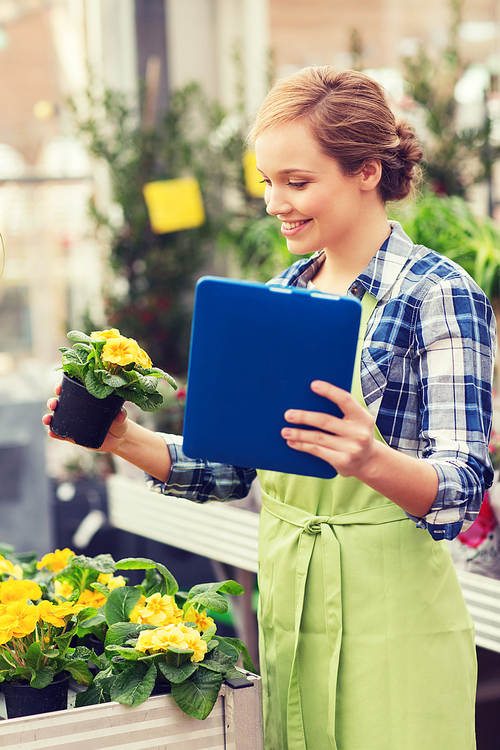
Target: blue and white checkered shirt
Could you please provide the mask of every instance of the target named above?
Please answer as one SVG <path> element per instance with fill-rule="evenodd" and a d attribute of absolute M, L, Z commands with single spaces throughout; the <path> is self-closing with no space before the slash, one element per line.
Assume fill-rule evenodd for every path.
<path fill-rule="evenodd" d="M 461 267 L 434 251 L 413 244 L 397 222 L 392 222 L 392 234 L 349 289 L 359 299 L 367 291 L 377 299 L 377 305 L 370 319 L 361 358 L 361 382 L 365 402 L 387 444 L 410 455 L 431 461 L 439 476 L 439 489 L 431 510 L 423 519 L 408 516 L 437 539 L 451 539 L 475 520 L 486 489 L 492 484 L 493 474 L 488 451 L 492 414 L 492 381 L 496 342 L 495 318 L 486 296 Z M 168 482 L 162 485 L 149 476 L 151 488 L 166 494 L 186 497 L 197 502 L 244 498 L 256 474 L 254 470 L 188 459 L 182 452 L 182 438 L 168 434 L 166 438 L 173 464 Z M 325 258 L 321 250 L 309 259 L 298 261 L 269 283 L 284 286 L 307 287 Z"/>

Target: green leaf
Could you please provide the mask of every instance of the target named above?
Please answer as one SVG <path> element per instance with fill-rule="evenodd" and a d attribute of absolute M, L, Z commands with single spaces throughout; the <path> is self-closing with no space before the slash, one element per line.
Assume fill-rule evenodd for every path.
<path fill-rule="evenodd" d="M 148 374 L 151 374 L 160 377 L 164 378 L 174 390 L 177 390 L 178 388 L 177 382 L 175 380 L 171 375 L 158 367 L 155 367 L 150 370 Z"/>
<path fill-rule="evenodd" d="M 109 702 L 111 700 L 110 695 L 111 687 L 115 680 L 115 676 L 111 674 L 111 670 L 98 673 L 89 687 L 85 690 L 76 694 L 75 705 L 77 707 Z"/>
<path fill-rule="evenodd" d="M 97 571 L 98 573 L 111 574 L 115 573 L 115 563 L 113 557 L 108 554 L 101 554 L 92 558 L 82 555 L 76 556 L 72 558 L 68 567 L 72 567 L 72 566 L 83 569 L 87 569 Z"/>
<path fill-rule="evenodd" d="M 73 348 L 73 351 L 77 352 L 80 351 L 85 354 L 85 359 L 81 361 L 87 361 L 88 354 L 92 351 L 92 347 L 90 344 L 84 343 L 76 343 Z"/>
<path fill-rule="evenodd" d="M 103 399 L 112 393 L 114 389 L 111 386 L 103 384 L 92 370 L 89 370 L 85 377 L 85 386 L 89 393 L 95 397 L 99 399 Z"/>
<path fill-rule="evenodd" d="M 146 558 L 135 557 L 137 558 L 123 558 L 116 563 L 116 570 L 146 570 L 156 568 L 160 573 L 163 579 L 165 586 L 165 593 L 174 597 L 178 590 L 178 585 L 176 580 L 167 568 L 163 565 Z"/>
<path fill-rule="evenodd" d="M 30 682 L 30 685 L 35 688 L 40 689 L 45 687 L 51 683 L 54 679 L 55 674 L 56 674 L 54 669 L 47 667 L 43 667 L 35 673 Z"/>
<path fill-rule="evenodd" d="M 111 591 L 104 606 L 104 614 L 108 625 L 112 625 L 119 622 L 128 622 L 132 611 L 139 601 L 141 597 L 141 590 L 136 587 L 121 586 L 116 588 Z"/>
<path fill-rule="evenodd" d="M 116 394 L 122 398 L 135 404 L 142 410 L 148 412 L 154 412 L 161 408 L 163 401 L 163 397 L 161 393 L 157 391 L 153 393 L 146 393 L 134 387 L 130 386 L 125 388 L 120 388 L 116 390 Z"/>
<path fill-rule="evenodd" d="M 188 715 L 197 719 L 203 720 L 210 714 L 217 699 L 223 680 L 221 675 L 211 671 L 199 669 L 187 680 L 179 684 L 172 683 L 172 696 L 181 710 Z"/>
<path fill-rule="evenodd" d="M 244 669 L 255 674 L 259 674 L 251 658 L 247 646 L 240 639 L 229 637 L 219 637 L 218 635 L 219 643 L 218 649 L 224 651 L 225 646 L 236 649 L 242 655 L 242 665 Z M 224 653 L 228 653 L 227 649 Z"/>
<path fill-rule="evenodd" d="M 59 650 L 63 654 L 65 654 L 71 642 L 72 638 L 75 633 L 76 628 L 69 631 L 67 631 L 63 634 L 54 638 L 54 640 Z M 45 653 L 46 657 L 50 654 Z"/>
<path fill-rule="evenodd" d="M 111 386 L 114 389 L 119 388 L 125 386 L 127 382 L 126 378 L 121 376 L 121 375 L 105 372 L 102 377 L 103 382 L 107 385 Z"/>
<path fill-rule="evenodd" d="M 237 648 L 233 644 L 229 642 L 232 639 L 225 638 L 218 636 L 218 640 L 219 642 L 217 648 L 211 653 L 211 657 L 219 660 L 220 661 L 224 661 L 224 657 L 229 659 L 234 666 L 239 658 L 239 652 Z"/>
<path fill-rule="evenodd" d="M 117 644 L 108 644 L 106 647 L 106 652 L 113 654 L 117 653 L 125 659 L 129 661 L 136 661 L 143 657 L 143 653 L 130 646 L 125 646 Z"/>
<path fill-rule="evenodd" d="M 173 647 L 168 647 L 166 650 L 166 656 L 168 663 L 177 668 L 190 659 L 194 652 L 193 650 L 189 649 L 180 649 Z"/>
<path fill-rule="evenodd" d="M 24 660 L 27 667 L 36 671 L 41 668 L 42 664 L 43 656 L 41 647 L 39 642 L 33 642 L 28 648 L 25 654 Z"/>
<path fill-rule="evenodd" d="M 89 342 L 93 341 L 90 336 L 82 332 L 75 330 L 73 330 L 67 333 L 67 338 L 74 341 L 83 342 Z"/>
<path fill-rule="evenodd" d="M 79 660 L 67 661 L 65 664 L 65 668 L 72 676 L 78 684 L 88 685 L 92 684 L 93 676 L 88 667 L 87 661 Z"/>
<path fill-rule="evenodd" d="M 163 659 L 158 661 L 157 662 L 157 667 L 164 677 L 171 683 L 179 683 L 184 681 L 198 669 L 198 664 L 190 661 L 185 662 L 178 667 L 173 666 Z"/>
<path fill-rule="evenodd" d="M 245 592 L 241 585 L 231 580 L 225 580 L 227 581 L 202 584 L 198 584 L 190 589 L 184 608 L 184 612 L 187 612 L 190 606 L 195 603 L 199 604 L 215 612 L 224 613 L 228 611 L 228 602 L 222 594 L 225 593 L 233 595 L 239 595 Z"/>
<path fill-rule="evenodd" d="M 148 667 L 144 664 L 140 662 L 135 662 L 132 667 L 119 674 L 111 688 L 110 694 L 111 700 L 130 706 L 136 706 L 141 704 L 150 696 L 156 682 L 157 669 L 154 663 Z"/>
<path fill-rule="evenodd" d="M 98 625 L 104 618 L 99 613 L 97 609 L 93 607 L 86 607 L 77 613 L 77 620 L 78 624 L 82 625 L 85 623 L 88 627 L 88 622 L 96 620 L 98 621 Z"/>
<path fill-rule="evenodd" d="M 123 622 L 119 622 L 110 626 L 106 634 L 105 643 L 105 647 L 115 644 L 118 645 L 123 645 L 124 642 L 130 639 L 137 638 L 142 629 L 154 629 L 155 626 L 147 625 L 142 625 L 135 623 Z"/>

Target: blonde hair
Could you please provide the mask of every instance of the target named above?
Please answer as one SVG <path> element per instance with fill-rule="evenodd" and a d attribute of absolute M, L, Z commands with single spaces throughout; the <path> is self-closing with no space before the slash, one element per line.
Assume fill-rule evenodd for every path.
<path fill-rule="evenodd" d="M 418 165 L 424 155 L 410 123 L 395 117 L 388 104 L 383 88 L 374 80 L 365 74 L 351 70 L 338 70 L 330 66 L 306 67 L 287 78 L 278 80 L 272 87 L 261 106 L 247 140 L 251 144 L 264 130 L 282 124 L 303 120 L 310 128 L 323 153 L 336 160 L 345 175 L 359 174 L 368 160 L 379 160 L 383 169 L 378 189 L 383 201 L 398 201 L 410 194 L 420 175 Z"/>

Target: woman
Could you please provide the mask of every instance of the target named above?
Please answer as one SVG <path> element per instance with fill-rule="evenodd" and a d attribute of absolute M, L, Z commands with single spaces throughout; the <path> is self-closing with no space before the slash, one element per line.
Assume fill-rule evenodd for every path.
<path fill-rule="evenodd" d="M 387 221 L 385 202 L 399 200 L 411 193 L 422 151 L 409 124 L 396 121 L 378 84 L 361 73 L 311 67 L 276 83 L 263 103 L 251 135 L 264 183 L 267 211 L 277 217 L 291 253 L 315 255 L 297 262 L 272 282 L 360 298 L 363 315 L 352 394 L 317 380 L 310 388 L 342 409 L 343 419 L 289 408 L 282 436 L 293 449 L 311 453 L 330 463 L 339 474 L 329 480 L 259 471 L 263 502 L 259 546 L 260 636 L 266 750 L 473 750 L 476 666 L 473 629 L 445 542 L 474 520 L 493 475 L 488 456 L 495 333 L 494 317 L 485 295 L 458 266 L 426 248 L 414 245 L 397 223 Z M 148 432 L 120 414 L 102 447 L 143 468 L 158 491 L 202 501 L 244 496 L 256 473 L 252 470 L 185 460 L 181 438 Z"/>

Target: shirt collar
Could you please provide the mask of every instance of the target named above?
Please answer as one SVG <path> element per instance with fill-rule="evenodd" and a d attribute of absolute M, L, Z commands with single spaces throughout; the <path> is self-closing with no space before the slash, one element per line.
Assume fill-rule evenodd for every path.
<path fill-rule="evenodd" d="M 397 221 L 390 221 L 391 233 L 372 259 L 356 280 L 350 286 L 349 293 L 361 299 L 366 291 L 379 300 L 383 298 L 395 284 L 413 251 L 415 246 Z M 308 283 L 313 279 L 325 259 L 325 254 L 323 250 L 314 253 L 309 259 L 298 262 L 292 266 L 286 272 L 269 283 L 274 285 L 293 286 L 300 288 L 307 288 Z"/>
<path fill-rule="evenodd" d="M 398 221 L 390 221 L 391 229 L 391 234 L 356 280 L 352 284 L 348 292 L 361 299 L 366 291 L 379 300 L 388 293 L 395 283 L 413 251 L 414 245 L 402 228 Z M 321 250 L 312 255 L 309 259 L 297 264 L 296 268 L 286 281 L 287 285 L 303 288 L 313 279 L 325 259 L 325 251 Z"/>
<path fill-rule="evenodd" d="M 390 235 L 357 279 L 364 289 L 379 300 L 386 296 L 396 282 L 414 250 L 415 246 L 398 222 L 390 221 L 392 231 Z"/>

